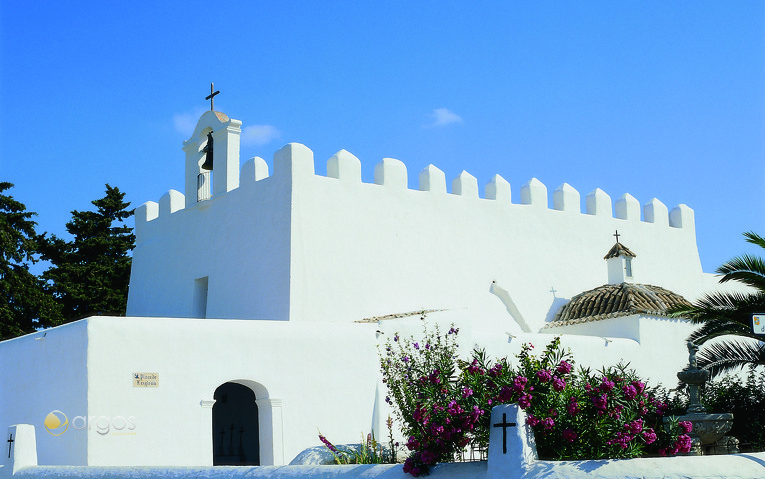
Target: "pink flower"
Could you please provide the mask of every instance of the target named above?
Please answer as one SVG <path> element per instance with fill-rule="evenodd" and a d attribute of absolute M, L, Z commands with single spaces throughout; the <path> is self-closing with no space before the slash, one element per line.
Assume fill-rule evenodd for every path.
<path fill-rule="evenodd" d="M 539 370 L 541 371 L 537 371 L 536 375 L 538 379 L 539 379 L 541 383 L 545 383 L 551 380 L 552 378 L 552 374 L 547 370 Z"/>
<path fill-rule="evenodd" d="M 422 473 L 421 468 L 414 465 L 414 458 L 410 457 L 406 459 L 403 468 L 403 472 L 411 474 L 413 477 L 417 477 Z"/>
<path fill-rule="evenodd" d="M 541 423 L 544 427 L 545 431 L 553 428 L 555 423 L 553 418 L 549 417 L 542 420 Z"/>
<path fill-rule="evenodd" d="M 540 422 L 538 418 L 531 414 L 530 413 L 527 417 L 526 422 L 529 426 L 533 427 L 538 425 Z"/>
<path fill-rule="evenodd" d="M 475 374 L 482 375 L 484 374 L 484 370 L 480 366 L 477 359 L 474 359 L 472 363 L 467 367 L 467 371 L 471 374 Z"/>
<path fill-rule="evenodd" d="M 447 411 L 450 415 L 455 416 L 464 412 L 464 409 L 455 401 L 453 400 L 449 403 Z"/>
<path fill-rule="evenodd" d="M 414 436 L 410 436 L 410 437 L 406 445 L 409 450 L 415 450 L 419 448 L 420 447 L 420 443 L 418 442 Z"/>
<path fill-rule="evenodd" d="M 416 407 L 413 413 L 413 419 L 418 422 L 422 419 L 423 415 L 423 411 L 420 407 Z"/>
<path fill-rule="evenodd" d="M 592 398 L 592 401 L 596 408 L 601 411 L 601 413 L 606 410 L 607 406 L 608 398 L 606 394 L 602 394 L 601 396 L 596 396 Z"/>
<path fill-rule="evenodd" d="M 527 393 L 525 393 L 519 397 L 518 402 L 519 406 L 523 409 L 525 409 L 530 406 L 532 397 L 533 396 Z"/>
<path fill-rule="evenodd" d="M 463 387 L 462 396 L 464 398 L 466 398 L 473 395 L 473 391 L 472 389 L 467 387 Z"/>
<path fill-rule="evenodd" d="M 609 416 L 617 419 L 620 417 L 622 410 L 623 412 L 624 407 L 620 405 L 616 405 L 610 413 L 609 411 Z"/>
<path fill-rule="evenodd" d="M 603 392 L 609 392 L 615 387 L 615 383 L 609 380 L 607 379 L 609 378 L 604 377 L 600 386 L 600 390 Z"/>
<path fill-rule="evenodd" d="M 576 432 L 569 428 L 562 432 L 562 438 L 568 442 L 573 443 L 576 438 L 578 437 Z"/>
<path fill-rule="evenodd" d="M 424 464 L 432 464 L 436 462 L 437 456 L 433 452 L 426 450 L 424 451 L 423 451 L 421 455 L 421 459 Z"/>
<path fill-rule="evenodd" d="M 643 435 L 646 442 L 646 444 L 651 444 L 657 440 L 657 436 L 655 432 L 650 428 L 648 428 L 643 431 Z"/>
<path fill-rule="evenodd" d="M 691 450 L 692 444 L 692 440 L 687 434 L 683 434 L 679 436 L 675 446 L 679 452 L 683 453 L 687 453 Z"/>
<path fill-rule="evenodd" d="M 563 379 L 556 377 L 552 380 L 552 385 L 553 389 L 557 392 L 561 392 L 565 389 L 566 383 Z"/>
<path fill-rule="evenodd" d="M 619 446 L 622 449 L 628 449 L 628 443 L 634 438 L 631 435 L 620 432 L 618 432 L 615 437 L 607 442 L 606 444 Z"/>
<path fill-rule="evenodd" d="M 641 382 L 636 380 L 631 383 L 631 385 L 635 387 L 638 394 L 640 394 L 644 391 L 645 387 L 645 384 Z"/>
<path fill-rule="evenodd" d="M 638 394 L 637 390 L 634 385 L 627 385 L 622 387 L 622 390 L 626 398 L 630 400 L 634 399 L 637 395 Z"/>
<path fill-rule="evenodd" d="M 326 437 L 320 434 L 319 433 L 319 437 L 323 444 L 331 451 L 336 454 L 340 453 L 339 452 L 336 448 L 330 441 L 326 439 Z"/>
<path fill-rule="evenodd" d="M 580 412 L 576 398 L 572 397 L 569 403 L 566 408 L 568 413 L 569 414 L 573 416 Z"/>
<path fill-rule="evenodd" d="M 633 421 L 624 425 L 624 427 L 629 433 L 633 435 L 637 435 L 639 433 L 643 430 L 643 421 L 640 419 Z"/>
<path fill-rule="evenodd" d="M 556 371 L 560 374 L 566 374 L 570 373 L 572 369 L 572 365 L 566 361 L 564 360 L 560 362 L 560 363 L 556 369 Z"/>
<path fill-rule="evenodd" d="M 682 429 L 685 434 L 689 433 L 693 430 L 693 426 L 692 422 L 688 421 L 680 421 L 678 424 Z"/>
<path fill-rule="evenodd" d="M 514 378 L 513 383 L 513 390 L 518 393 L 524 391 L 525 387 L 528 382 L 527 378 L 523 376 L 518 376 Z"/>
<path fill-rule="evenodd" d="M 507 386 L 503 386 L 497 398 L 497 400 L 501 403 L 506 403 L 511 401 L 513 397 L 513 391 L 509 388 Z"/>

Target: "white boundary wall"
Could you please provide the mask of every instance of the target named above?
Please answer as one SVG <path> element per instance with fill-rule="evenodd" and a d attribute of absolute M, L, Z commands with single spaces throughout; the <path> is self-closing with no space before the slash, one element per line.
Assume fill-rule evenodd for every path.
<path fill-rule="evenodd" d="M 238 382 L 254 391 L 259 411 L 261 465 L 287 464 L 300 452 L 318 443 L 318 430 L 338 444 L 358 442 L 360 436 L 374 429 L 376 437 L 387 437 L 384 422 L 391 412 L 385 401 L 386 388 L 380 381 L 378 348 L 395 335 L 421 337 L 424 324 L 432 331 L 437 324 L 444 333 L 453 324 L 460 329 L 458 340 L 464 358 L 475 345 L 486 348 L 490 356 L 514 358 L 523 343 L 532 342 L 540 352 L 554 335 L 477 330 L 463 310 L 428 314 L 425 322 L 419 316 L 368 323 L 320 323 L 170 318 L 124 318 L 94 317 L 1 343 L 4 382 L 21 387 L 5 388 L 0 400 L 0 427 L 23 422 L 38 428 L 39 464 L 104 466 L 153 465 L 196 466 L 212 464 L 212 411 L 214 390 L 226 382 Z M 562 346 L 571 348 L 579 364 L 596 368 L 626 360 L 643 375 L 671 387 L 687 359 L 683 341 L 686 331 L 673 325 L 654 324 L 655 319 L 639 317 L 623 319 L 662 328 L 661 335 L 649 329 L 647 336 L 655 342 L 642 345 L 634 339 L 563 335 Z M 73 427 L 60 436 L 52 436 L 43 426 L 46 415 L 55 409 L 65 414 Z M 159 388 L 133 388 L 132 373 L 150 372 L 159 374 Z M 16 356 L 25 359 L 14 363 L 5 359 Z M 126 420 L 136 428 L 125 429 Z"/>
<path fill-rule="evenodd" d="M 2 376 L 6 385 L 0 398 L 0 423 L 4 426 L 21 423 L 32 424 L 38 429 L 39 465 L 165 465 L 188 466 L 213 465 L 212 412 L 214 390 L 226 382 L 237 382 L 254 390 L 259 412 L 261 464 L 284 465 L 303 450 L 318 443 L 318 429 L 339 442 L 352 443 L 372 427 L 379 365 L 376 350 L 375 324 L 350 324 L 333 326 L 267 321 L 215 321 L 176 319 L 94 317 L 47 330 L 45 340 L 36 340 L 41 334 L 25 336 L 2 343 Z M 55 437 L 42 426 L 47 414 L 56 409 L 68 417 L 70 429 Z M 151 372 L 159 374 L 159 387 L 133 387 L 132 373 Z M 21 359 L 13 365 L 7 360 L 12 350 Z M 125 427 L 125 419 L 136 426 L 132 429 Z"/>
<path fill-rule="evenodd" d="M 750 479 L 761 478 L 765 472 L 765 453 L 691 457 L 657 458 L 645 458 L 626 460 L 559 461 L 537 461 L 533 437 L 528 435 L 529 428 L 525 425 L 525 414 L 515 405 L 502 405 L 492 410 L 492 424 L 498 423 L 504 412 L 508 421 L 517 425 L 506 429 L 504 438 L 501 428 L 492 427 L 488 461 L 471 463 L 439 464 L 432 468 L 430 478 L 469 479 L 618 478 L 630 479 L 635 478 L 710 478 Z M 19 441 L 0 470 L 0 477 L 29 478 L 90 478 L 198 478 L 247 477 L 287 479 L 294 478 L 325 479 L 336 478 L 369 478 L 404 479 L 413 477 L 403 473 L 402 465 L 368 465 L 320 466 L 171 468 L 167 467 L 116 467 L 36 466 L 34 459 L 34 429 L 27 425 L 11 426 L 10 431 L 31 429 L 31 435 L 22 436 L 26 441 Z"/>

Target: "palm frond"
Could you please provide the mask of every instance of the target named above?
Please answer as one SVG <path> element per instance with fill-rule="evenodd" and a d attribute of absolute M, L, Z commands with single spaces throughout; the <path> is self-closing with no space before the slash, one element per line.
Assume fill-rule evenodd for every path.
<path fill-rule="evenodd" d="M 732 340 L 728 341 L 723 341 L 703 348 L 697 353 L 698 367 L 709 370 L 712 378 L 724 373 L 735 370 L 747 365 L 765 365 L 765 345 L 758 341 L 745 341 Z"/>
<path fill-rule="evenodd" d="M 742 233 L 748 243 L 754 244 L 761 247 L 761 248 L 765 249 L 765 238 L 759 235 L 753 231 Z"/>
<path fill-rule="evenodd" d="M 752 333 L 749 325 L 744 325 L 736 322 L 722 321 L 710 321 L 702 323 L 700 327 L 692 332 L 687 339 L 698 345 L 702 345 L 708 341 L 717 337 L 727 335 L 734 335 L 755 338 L 757 337 Z"/>
<path fill-rule="evenodd" d="M 749 324 L 750 314 L 762 311 L 765 306 L 765 292 L 758 292 L 752 293 L 730 292 L 720 292 L 708 293 L 691 305 L 679 306 L 671 309 L 668 313 L 671 317 L 681 317 L 689 319 L 694 323 L 701 323 L 709 321 L 721 320 Z"/>
<path fill-rule="evenodd" d="M 722 283 L 730 281 L 736 281 L 748 285 L 761 291 L 765 291 L 765 259 L 747 254 L 744 254 L 733 258 L 719 267 L 716 272 L 724 276 L 718 281 Z"/>

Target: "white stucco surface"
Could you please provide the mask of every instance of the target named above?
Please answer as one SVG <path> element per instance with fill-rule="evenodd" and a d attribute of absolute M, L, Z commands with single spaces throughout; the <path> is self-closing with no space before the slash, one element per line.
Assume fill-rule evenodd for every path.
<path fill-rule="evenodd" d="M 47 414 L 54 410 L 69 411 L 70 417 L 88 414 L 88 383 L 87 360 L 88 350 L 87 321 L 80 321 L 0 343 L 0 376 L 3 380 L 2 391 L 0 395 L 0 418 L 3 430 L 11 424 L 34 424 L 37 429 L 38 458 L 39 464 L 87 464 L 87 438 L 68 434 L 55 437 L 44 431 L 43 422 Z"/>
<path fill-rule="evenodd" d="M 444 174 L 432 165 L 419 174 L 420 189 L 408 190 L 406 165 L 388 157 L 375 166 L 375 183 L 362 183 L 359 159 L 343 150 L 327 161 L 328 177 L 316 175 L 312 151 L 293 142 L 274 154 L 272 176 L 255 158 L 242 166 L 241 185 L 227 176 L 227 190 L 204 202 L 189 201 L 187 188 L 185 207 L 172 213 L 149 203 L 136 210 L 136 243 L 128 315 L 184 317 L 192 316 L 193 281 L 209 277 L 207 317 L 332 322 L 348 322 L 379 315 L 425 309 L 469 308 L 489 328 L 502 321 L 510 331 L 522 331 L 501 300 L 490 291 L 493 283 L 505 290 L 533 331 L 540 329 L 558 306 L 554 299 L 565 299 L 609 281 L 603 257 L 613 243 L 615 230 L 637 255 L 634 263 L 635 281 L 659 285 L 692 299 L 705 291 L 710 279 L 702 273 L 695 240 L 694 212 L 683 204 L 670 211 L 656 198 L 644 204 L 642 221 L 632 196 L 624 195 L 616 202 L 616 211 L 608 194 L 598 189 L 586 196 L 586 209 L 582 213 L 576 190 L 566 183 L 552 193 L 552 209 L 547 187 L 535 179 L 521 187 L 521 204 L 511 203 L 506 180 L 496 176 L 485 188 L 485 198 L 480 198 L 477 180 L 465 172 L 453 180 L 448 194 Z M 221 127 L 220 119 L 209 112 L 201 118 L 195 134 Z M 187 151 L 187 183 L 197 171 L 201 155 Z M 238 155 L 238 149 L 228 149 L 228 155 Z M 232 161 L 220 159 L 230 170 Z"/>
<path fill-rule="evenodd" d="M 492 423 L 512 423 L 505 431 L 492 427 L 488 461 L 461 463 L 439 464 L 431 468 L 429 477 L 456 479 L 531 479 L 554 478 L 694 478 L 729 478 L 752 479 L 763 477 L 765 470 L 765 453 L 711 456 L 580 461 L 538 461 L 530 427 L 515 427 L 524 423 L 525 414 L 515 405 L 501 405 L 492 410 Z M 412 477 L 404 473 L 401 465 L 276 466 L 246 467 L 115 467 L 81 466 L 37 466 L 27 461 L 18 469 L 11 459 L 0 468 L 0 477 L 29 478 L 43 477 L 50 478 L 90 477 L 107 478 L 217 478 L 221 477 L 300 478 L 328 479 L 333 478 L 372 478 L 403 479 Z M 34 453 L 34 429 L 28 425 L 17 425 L 12 430 L 23 428 L 32 432 L 31 440 L 17 445 L 27 454 Z"/>

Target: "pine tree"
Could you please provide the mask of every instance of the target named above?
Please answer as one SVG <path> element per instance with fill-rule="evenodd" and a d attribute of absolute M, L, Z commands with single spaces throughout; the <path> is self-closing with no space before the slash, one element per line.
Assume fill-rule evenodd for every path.
<path fill-rule="evenodd" d="M 29 270 L 30 265 L 35 263 L 39 245 L 35 231 L 36 222 L 31 219 L 36 213 L 27 211 L 25 205 L 2 193 L 14 186 L 8 182 L 0 182 L 0 339 L 5 339 L 34 331 L 38 328 L 55 324 L 60 320 L 60 308 L 50 295 L 46 294 L 42 281 Z"/>
<path fill-rule="evenodd" d="M 51 263 L 51 267 L 43 274 L 47 287 L 62 306 L 64 320 L 72 320 L 92 315 L 125 315 L 131 263 L 130 251 L 134 248 L 135 238 L 131 228 L 123 223 L 134 213 L 126 208 L 131 204 L 123 201 L 125 194 L 107 184 L 104 198 L 93 201 L 96 211 L 72 211 L 72 219 L 65 227 L 74 240 L 66 241 L 53 235 L 44 238 L 42 246 L 42 257 Z"/>

